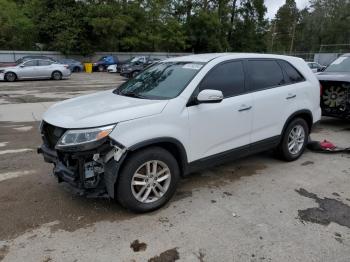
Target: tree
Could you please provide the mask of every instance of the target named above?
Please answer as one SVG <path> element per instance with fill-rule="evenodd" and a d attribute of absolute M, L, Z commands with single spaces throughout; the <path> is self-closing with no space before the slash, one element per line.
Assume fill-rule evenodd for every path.
<path fill-rule="evenodd" d="M 274 46 L 272 47 L 272 51 L 285 51 L 283 52 L 289 51 L 291 47 L 295 37 L 296 26 L 298 22 L 299 18 L 299 11 L 296 5 L 295 0 L 286 0 L 285 4 L 279 8 L 275 17 L 273 23 L 275 27 L 275 37 Z"/>
<path fill-rule="evenodd" d="M 30 19 L 26 17 L 20 5 L 18 5 L 14 2 L 9 0 L 0 0 L 0 49 L 11 49 L 15 50 L 22 49 L 33 49 L 35 41 L 35 34 L 34 25 Z"/>

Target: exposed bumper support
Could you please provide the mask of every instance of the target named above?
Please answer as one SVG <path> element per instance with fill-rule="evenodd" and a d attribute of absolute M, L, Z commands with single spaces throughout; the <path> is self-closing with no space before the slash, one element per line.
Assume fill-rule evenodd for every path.
<path fill-rule="evenodd" d="M 120 145 L 112 142 L 110 143 L 106 143 L 92 150 L 80 152 L 66 152 L 53 150 L 44 144 L 38 148 L 37 152 L 43 155 L 45 163 L 46 162 L 54 164 L 53 175 L 57 177 L 58 182 L 66 182 L 71 185 L 78 194 L 96 197 L 103 195 L 114 198 L 114 186 L 117 179 L 119 168 L 126 155 L 127 149 Z"/>

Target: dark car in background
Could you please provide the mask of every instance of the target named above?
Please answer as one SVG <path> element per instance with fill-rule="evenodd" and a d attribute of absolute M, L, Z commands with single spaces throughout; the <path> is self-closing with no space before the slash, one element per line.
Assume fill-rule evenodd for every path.
<path fill-rule="evenodd" d="M 118 64 L 119 62 L 119 61 L 118 57 L 111 55 L 107 55 L 109 56 L 104 56 L 102 57 L 97 61 L 93 63 L 93 71 L 96 71 L 101 72 L 106 71 L 107 67 L 114 64 Z"/>
<path fill-rule="evenodd" d="M 328 116 L 350 119 L 350 53 L 341 56 L 333 62 L 322 72 L 317 75 L 322 87 L 321 100 L 321 107 L 323 115 Z"/>
<path fill-rule="evenodd" d="M 79 61 L 72 59 L 61 59 L 57 61 L 61 64 L 63 64 L 68 65 L 70 70 L 72 71 L 70 72 L 82 72 L 84 68 L 82 63 Z"/>
<path fill-rule="evenodd" d="M 129 78 L 134 77 L 144 70 L 147 67 L 161 60 L 157 58 L 144 57 L 140 56 L 142 57 L 135 57 L 130 60 L 130 61 L 125 63 L 120 66 L 120 73 L 121 75 Z"/>

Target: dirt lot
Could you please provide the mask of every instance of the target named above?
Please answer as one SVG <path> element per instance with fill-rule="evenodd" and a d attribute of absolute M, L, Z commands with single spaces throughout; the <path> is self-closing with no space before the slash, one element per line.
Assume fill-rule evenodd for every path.
<path fill-rule="evenodd" d="M 11 83 L 0 82 L 0 261 L 175 261 L 271 261 L 350 261 L 350 154 L 325 155 L 308 152 L 296 162 L 287 163 L 276 160 L 269 152 L 203 171 L 183 179 L 175 197 L 167 206 L 155 212 L 142 215 L 131 214 L 112 201 L 104 199 L 88 199 L 72 195 L 67 187 L 56 182 L 55 178 L 49 175 L 52 167 L 44 162 L 35 150 L 40 143 L 40 137 L 37 129 L 42 112 L 55 101 L 118 86 L 124 79 L 115 74 L 94 73 L 90 75 L 84 74 L 74 74 L 70 80 L 60 81 L 31 81 Z M 350 122 L 325 118 L 312 135 L 314 140 L 328 139 L 340 145 L 350 146 Z"/>

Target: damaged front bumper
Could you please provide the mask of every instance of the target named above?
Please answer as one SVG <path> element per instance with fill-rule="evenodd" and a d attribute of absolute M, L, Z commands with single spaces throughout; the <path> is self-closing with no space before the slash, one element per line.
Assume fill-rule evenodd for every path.
<path fill-rule="evenodd" d="M 38 148 L 38 153 L 43 155 L 44 161 L 54 165 L 53 174 L 58 180 L 58 182 L 66 182 L 74 188 L 74 191 L 79 194 L 94 197 L 109 197 L 114 198 L 114 187 L 120 166 L 126 155 L 126 148 L 107 138 L 106 141 L 95 148 L 86 151 L 58 150 L 51 148 L 45 143 Z"/>

